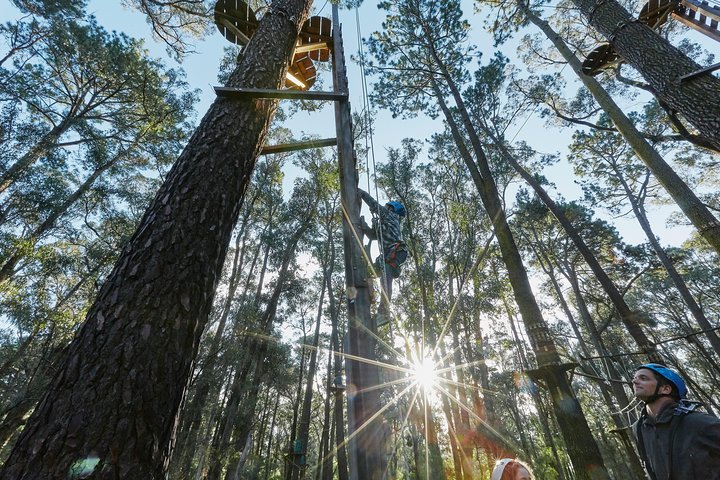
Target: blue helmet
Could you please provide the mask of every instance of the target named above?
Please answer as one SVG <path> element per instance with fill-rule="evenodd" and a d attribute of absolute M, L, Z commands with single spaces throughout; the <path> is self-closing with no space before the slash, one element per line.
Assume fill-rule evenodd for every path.
<path fill-rule="evenodd" d="M 637 367 L 636 371 L 642 369 L 648 369 L 654 372 L 673 384 L 677 389 L 680 398 L 682 399 L 686 397 L 688 391 L 685 383 L 681 377 L 673 370 L 661 364 L 649 363 L 648 364 L 644 364 Z"/>
<path fill-rule="evenodd" d="M 393 211 L 401 217 L 405 217 L 406 215 L 406 210 L 404 206 L 400 202 L 396 201 L 390 201 L 385 205 L 389 207 L 393 210 Z"/>

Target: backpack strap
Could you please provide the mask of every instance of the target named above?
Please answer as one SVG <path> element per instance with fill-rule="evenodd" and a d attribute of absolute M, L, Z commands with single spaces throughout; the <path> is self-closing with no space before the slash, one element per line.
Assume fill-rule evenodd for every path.
<path fill-rule="evenodd" d="M 674 441 L 675 435 L 682 420 L 689 414 L 695 412 L 698 407 L 702 405 L 700 402 L 684 400 L 683 398 L 675 408 L 671 422 L 669 438 L 669 470 L 670 474 L 668 480 L 673 480 L 672 467 L 674 458 L 676 454 L 674 447 Z"/>
<path fill-rule="evenodd" d="M 638 451 L 641 461 L 647 473 L 651 480 L 657 480 L 657 478 L 649 463 L 642 433 L 642 425 L 647 417 L 647 413 L 644 407 L 641 415 L 636 424 L 636 428 L 635 435 L 636 433 Z"/>

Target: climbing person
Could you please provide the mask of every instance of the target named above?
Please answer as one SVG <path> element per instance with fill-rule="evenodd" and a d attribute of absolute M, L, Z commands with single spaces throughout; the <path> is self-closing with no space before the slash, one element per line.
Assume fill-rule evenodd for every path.
<path fill-rule="evenodd" d="M 401 221 L 406 215 L 406 208 L 399 201 L 390 201 L 381 206 L 370 194 L 359 188 L 358 190 L 362 199 L 368 206 L 374 217 L 373 228 L 363 222 L 362 229 L 364 234 L 373 241 L 381 237 L 380 245 L 381 251 L 374 263 L 375 273 L 380 276 L 381 294 L 381 299 L 376 316 L 376 327 L 387 324 L 390 320 L 389 305 L 392 295 L 392 284 L 394 279 L 400 276 L 401 266 L 407 258 L 408 252 L 402 238 Z"/>
<path fill-rule="evenodd" d="M 497 461 L 491 475 L 491 480 L 533 480 L 532 472 L 528 466 L 516 459 L 503 458 Z"/>
<path fill-rule="evenodd" d="M 651 480 L 689 480 L 693 479 L 720 480 L 720 419 L 697 410 L 700 404 L 686 399 L 687 391 L 686 382 L 673 370 L 661 364 L 648 363 L 638 367 L 632 381 L 633 392 L 636 398 L 645 403 L 640 417 L 632 428 L 637 444 L 639 455 Z"/>

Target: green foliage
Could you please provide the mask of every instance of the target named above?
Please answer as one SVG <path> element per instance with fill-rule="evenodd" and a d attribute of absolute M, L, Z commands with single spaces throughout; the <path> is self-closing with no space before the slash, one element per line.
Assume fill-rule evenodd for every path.
<path fill-rule="evenodd" d="M 442 76 L 451 76 L 459 84 L 467 79 L 466 65 L 472 57 L 473 49 L 467 46 L 469 23 L 462 18 L 463 13 L 458 0 L 442 0 L 426 2 L 409 0 L 397 2 L 380 2 L 379 8 L 386 10 L 387 15 L 380 31 L 374 32 L 368 42 L 368 50 L 378 64 L 371 62 L 368 67 L 369 72 L 382 74 L 371 96 L 375 104 L 392 112 L 393 116 L 407 118 L 422 112 L 433 118 L 438 114 L 432 83 Z M 438 68 L 438 58 L 442 58 L 443 68 Z"/>
<path fill-rule="evenodd" d="M 147 22 L 152 28 L 153 36 L 167 45 L 167 53 L 179 60 L 189 53 L 193 52 L 192 40 L 200 38 L 214 30 L 214 26 L 210 20 L 212 16 L 212 9 L 215 3 L 203 0 L 178 0 L 174 1 L 144 0 L 122 0 L 123 4 L 135 9 L 144 14 Z"/>
<path fill-rule="evenodd" d="M 87 0 L 12 0 L 12 3 L 23 12 L 44 17 L 61 16 L 73 16 L 80 17 L 86 6 Z"/>
<path fill-rule="evenodd" d="M 8 407 L 13 403 L 30 409 L 46 382 L 49 366 L 74 335 L 120 251 L 134 231 L 156 189 L 189 135 L 197 93 L 189 90 L 181 71 L 166 68 L 160 61 L 149 57 L 141 42 L 117 33 L 108 33 L 92 18 L 80 17 L 84 2 L 22 2 L 21 6 L 34 15 L 0 27 L 8 49 L 0 68 L 0 175 L 3 185 L 3 206 L 0 216 L 0 292 L 0 310 L 6 330 L 0 350 L 0 410 L 5 415 L 3 435 L 22 425 L 22 419 L 11 418 Z"/>

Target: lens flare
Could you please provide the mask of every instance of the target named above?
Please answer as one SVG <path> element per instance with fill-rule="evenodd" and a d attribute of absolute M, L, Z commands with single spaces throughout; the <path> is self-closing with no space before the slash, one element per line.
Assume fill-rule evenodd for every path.
<path fill-rule="evenodd" d="M 432 358 L 422 358 L 414 361 L 412 369 L 413 371 L 413 377 L 420 387 L 427 391 L 433 389 L 437 384 L 438 377 L 435 368 L 435 364 Z"/>

